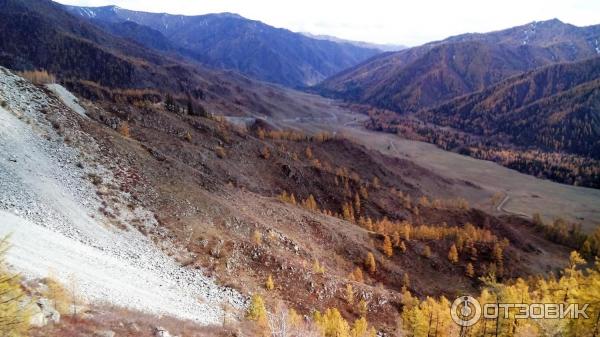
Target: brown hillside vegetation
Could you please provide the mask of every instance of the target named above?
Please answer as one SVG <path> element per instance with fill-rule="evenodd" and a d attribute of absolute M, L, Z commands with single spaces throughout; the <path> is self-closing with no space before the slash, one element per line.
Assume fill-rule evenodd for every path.
<path fill-rule="evenodd" d="M 404 113 L 417 111 L 423 108 L 433 107 L 447 100 L 472 92 L 477 91 L 507 78 L 538 67 L 555 63 L 581 60 L 596 56 L 595 41 L 600 35 L 600 26 L 578 27 L 563 23 L 557 19 L 528 24 L 500 31 L 481 34 L 465 34 L 393 53 L 386 53 L 329 78 L 317 86 L 316 90 L 327 95 L 355 102 L 363 103 Z"/>
<path fill-rule="evenodd" d="M 223 282 L 245 292 L 261 292 L 270 306 L 281 300 L 302 314 L 334 307 L 351 323 L 366 313 L 369 322 L 379 329 L 393 329 L 403 304 L 401 290 L 409 290 L 415 297 L 449 295 L 475 291 L 481 282 L 476 277 L 494 274 L 504 281 L 514 277 L 542 274 L 562 268 L 567 249 L 539 237 L 539 229 L 532 224 L 515 218 L 497 218 L 471 208 L 464 200 L 454 200 L 445 192 L 461 182 L 444 179 L 407 161 L 387 157 L 346 139 L 323 134 L 311 136 L 279 130 L 265 131 L 259 128 L 246 129 L 233 126 L 218 118 L 209 118 L 168 111 L 164 105 L 149 105 L 143 109 L 128 107 L 129 138 L 110 131 L 106 126 L 117 128 L 124 117 L 119 107 L 109 103 L 110 110 L 88 106 L 89 115 L 105 127 L 89 121 L 81 126 L 102 144 L 102 152 L 113 162 L 104 164 L 117 170 L 128 166 L 128 184 L 121 186 L 105 186 L 108 190 L 116 188 L 130 192 L 138 202 L 153 210 L 162 226 L 190 254 L 180 258 L 182 264 L 204 268 Z M 376 267 L 369 271 L 364 260 L 371 253 Z M 350 302 L 347 298 L 347 284 L 351 285 L 357 300 Z M 448 261 L 448 252 L 454 244 L 458 258 Z M 464 271 L 471 263 L 475 277 L 466 276 Z M 146 233 L 159 239 L 160 233 Z M 271 289 L 266 293 L 265 279 Z"/>
<path fill-rule="evenodd" d="M 478 135 L 484 135 L 498 139 L 506 139 L 510 142 L 521 146 L 536 147 L 544 150 L 561 151 L 599 159 L 600 155 L 600 117 L 598 113 L 600 98 L 600 56 L 584 61 L 550 66 L 519 76 L 507 80 L 483 91 L 457 99 L 426 112 L 419 114 L 422 119 L 444 126 L 449 126 Z"/>

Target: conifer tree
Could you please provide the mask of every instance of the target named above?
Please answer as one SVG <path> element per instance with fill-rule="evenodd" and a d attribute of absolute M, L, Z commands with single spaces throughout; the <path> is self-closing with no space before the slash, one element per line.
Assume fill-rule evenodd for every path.
<path fill-rule="evenodd" d="M 270 291 L 274 289 L 275 287 L 274 281 L 273 280 L 272 275 L 269 275 L 265 283 L 265 288 Z"/>
<path fill-rule="evenodd" d="M 403 276 L 403 288 L 407 290 L 410 286 L 410 278 L 408 272 L 405 272 Z"/>
<path fill-rule="evenodd" d="M 452 244 L 452 245 L 450 248 L 448 255 L 448 259 L 451 263 L 455 264 L 459 261 L 458 252 L 455 244 Z"/>
<path fill-rule="evenodd" d="M 313 318 L 315 322 L 319 328 L 321 332 L 324 337 L 350 337 L 350 327 L 346 320 L 342 317 L 339 311 L 335 308 L 330 308 L 325 311 L 322 315 L 320 313 L 316 312 Z"/>
<path fill-rule="evenodd" d="M 318 208 L 317 203 L 313 195 L 311 193 L 307 199 L 303 201 L 303 207 L 304 207 L 312 211 L 318 211 Z"/>
<path fill-rule="evenodd" d="M 359 195 L 357 191 L 354 196 L 354 199 L 353 204 L 356 215 L 360 215 L 361 213 L 361 200 Z"/>
<path fill-rule="evenodd" d="M 364 278 L 362 270 L 360 267 L 356 267 L 353 272 L 352 274 L 354 281 L 362 283 L 364 282 Z"/>
<path fill-rule="evenodd" d="M 0 336 L 17 337 L 26 336 L 29 322 L 29 306 L 25 301 L 25 295 L 20 285 L 19 277 L 9 272 L 6 267 L 4 257 L 8 248 L 8 237 L 0 239 Z"/>
<path fill-rule="evenodd" d="M 263 298 L 259 294 L 254 294 L 251 299 L 251 302 L 249 306 L 246 314 L 246 318 L 250 320 L 258 322 L 260 324 L 266 324 L 267 318 L 267 312 Z"/>
<path fill-rule="evenodd" d="M 252 239 L 254 243 L 254 244 L 259 245 L 262 243 L 262 233 L 260 231 L 256 230 L 253 232 Z"/>
<path fill-rule="evenodd" d="M 474 277 L 474 268 L 472 264 L 472 263 L 469 262 L 466 267 L 465 272 L 466 276 L 470 278 Z"/>
<path fill-rule="evenodd" d="M 369 272 L 369 273 L 373 274 L 377 271 L 377 267 L 376 262 L 374 256 L 371 252 L 369 252 L 365 260 L 365 264 L 366 268 Z"/>
<path fill-rule="evenodd" d="M 313 263 L 313 272 L 316 274 L 324 274 L 325 272 L 325 266 L 320 263 L 316 258 Z"/>
<path fill-rule="evenodd" d="M 428 245 L 425 245 L 423 249 L 423 251 L 422 253 L 424 257 L 429 258 L 430 258 L 432 254 L 431 249 Z"/>
<path fill-rule="evenodd" d="M 358 306 L 358 310 L 361 317 L 366 317 L 366 316 L 368 312 L 368 306 L 367 302 L 363 299 L 362 298 L 359 302 Z"/>
<path fill-rule="evenodd" d="M 354 291 L 352 285 L 348 283 L 346 286 L 345 292 L 345 296 L 346 302 L 350 305 L 352 305 L 354 302 Z"/>
<path fill-rule="evenodd" d="M 389 237 L 390 236 L 385 235 L 383 244 L 382 249 L 384 253 L 387 257 L 392 257 L 393 255 L 393 248 L 392 243 Z"/>

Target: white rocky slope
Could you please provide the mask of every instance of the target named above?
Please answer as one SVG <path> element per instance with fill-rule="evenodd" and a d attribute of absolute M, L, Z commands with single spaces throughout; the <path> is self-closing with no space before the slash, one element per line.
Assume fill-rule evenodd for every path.
<path fill-rule="evenodd" d="M 151 213 L 139 207 L 131 211 L 120 211 L 121 217 L 127 229 L 120 229 L 109 224 L 99 210 L 102 205 L 94 185 L 86 177 L 91 173 L 99 175 L 106 181 L 115 180 L 108 169 L 92 159 L 100 152 L 94 150 L 97 145 L 75 126 L 68 137 L 56 124 L 47 120 L 60 119 L 74 126 L 82 119 L 81 110 L 74 112 L 58 100 L 30 83 L 0 67 L 0 111 L 0 235 L 12 234 L 8 262 L 27 278 L 46 277 L 50 271 L 65 283 L 75 280 L 80 296 L 91 302 L 103 302 L 156 314 L 164 314 L 207 324 L 218 323 L 222 318 L 221 303 L 228 302 L 238 308 L 243 306 L 244 298 L 236 292 L 219 286 L 196 270 L 183 268 L 137 230 L 127 224 L 127 220 L 134 218 L 149 229 L 158 225 Z M 77 144 L 71 138 L 84 138 L 85 147 L 65 144 Z M 127 199 L 124 191 L 120 198 Z M 58 92 L 55 85 L 52 91 Z"/>

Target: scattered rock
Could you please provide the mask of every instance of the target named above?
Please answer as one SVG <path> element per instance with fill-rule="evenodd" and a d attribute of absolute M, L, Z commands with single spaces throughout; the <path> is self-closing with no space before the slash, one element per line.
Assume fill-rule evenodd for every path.
<path fill-rule="evenodd" d="M 45 298 L 42 298 L 37 301 L 35 306 L 33 306 L 33 313 L 30 319 L 30 325 L 36 327 L 42 327 L 47 325 L 51 323 L 55 324 L 60 322 L 60 314 L 54 307 L 49 300 Z"/>
<path fill-rule="evenodd" d="M 176 336 L 171 335 L 169 331 L 162 327 L 156 327 L 154 330 L 154 336 L 157 337 L 178 337 Z"/>

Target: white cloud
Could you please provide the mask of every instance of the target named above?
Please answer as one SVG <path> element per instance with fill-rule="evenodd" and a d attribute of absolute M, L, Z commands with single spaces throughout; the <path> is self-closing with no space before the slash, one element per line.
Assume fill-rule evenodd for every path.
<path fill-rule="evenodd" d="M 166 1 L 118 0 L 58 0 L 62 3 L 89 6 L 98 6 L 115 4 L 123 8 L 146 11 L 191 15 L 221 12 L 233 12 L 249 18 L 259 20 L 271 25 L 297 31 L 305 31 L 315 34 L 325 34 L 350 39 L 382 43 L 393 43 L 415 45 L 466 32 L 483 32 L 501 29 L 530 22 L 555 18 L 577 25 L 588 25 L 600 23 L 600 0 L 497 0 L 493 1 L 479 0 L 411 0 L 371 0 L 367 1 L 345 0 L 309 0 L 297 1 L 275 0 L 173 0 Z"/>

